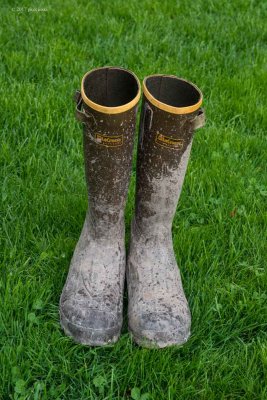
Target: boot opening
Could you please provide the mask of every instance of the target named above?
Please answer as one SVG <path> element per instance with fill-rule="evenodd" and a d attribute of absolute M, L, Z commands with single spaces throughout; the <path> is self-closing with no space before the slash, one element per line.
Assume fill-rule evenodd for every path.
<path fill-rule="evenodd" d="M 140 93 L 140 85 L 138 80 L 133 73 L 124 69 L 113 67 L 105 67 L 103 68 L 95 69 L 85 75 L 82 83 L 85 96 L 92 102 L 98 105 L 106 107 L 117 107 L 125 105 L 137 99 L 136 104 L 139 99 Z"/>
<path fill-rule="evenodd" d="M 178 78 L 174 76 L 154 75 L 146 78 L 144 82 L 144 88 L 148 91 L 151 98 L 155 100 L 165 104 L 168 106 L 181 108 L 184 107 L 188 107 L 196 105 L 202 101 L 202 95 L 199 89 L 193 84 L 182 79 Z"/>

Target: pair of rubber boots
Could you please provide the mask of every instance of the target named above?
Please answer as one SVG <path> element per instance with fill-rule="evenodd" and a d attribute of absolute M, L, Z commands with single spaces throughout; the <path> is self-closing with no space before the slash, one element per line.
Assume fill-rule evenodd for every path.
<path fill-rule="evenodd" d="M 151 75 L 143 80 L 143 97 L 138 146 L 135 215 L 132 222 L 129 252 L 126 263 L 124 211 L 131 172 L 137 111 L 141 90 L 138 78 L 125 68 L 106 67 L 91 70 L 82 79 L 81 91 L 76 93 L 76 117 L 84 124 L 84 154 L 89 206 L 80 238 L 74 252 L 68 276 L 60 300 L 61 324 L 66 334 L 79 343 L 94 346 L 115 343 L 119 337 L 123 319 L 123 296 L 126 271 L 128 294 L 128 325 L 135 341 L 145 347 L 163 347 L 182 344 L 187 341 L 190 334 L 191 317 L 173 250 L 171 226 L 186 171 L 194 130 L 204 125 L 204 114 L 201 108 L 202 94 L 194 84 L 174 76 L 162 75 Z"/>

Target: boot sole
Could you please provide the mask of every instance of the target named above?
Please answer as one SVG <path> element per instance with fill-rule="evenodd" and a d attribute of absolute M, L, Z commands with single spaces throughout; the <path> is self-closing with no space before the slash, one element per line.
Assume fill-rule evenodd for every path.
<path fill-rule="evenodd" d="M 166 340 L 164 340 L 164 336 L 161 340 L 156 341 L 155 339 L 154 341 L 145 337 L 145 336 L 138 333 L 137 333 L 129 327 L 129 332 L 133 339 L 136 344 L 141 347 L 151 349 L 155 349 L 164 348 L 172 346 L 181 346 L 185 344 L 188 340 L 191 334 L 189 331 L 189 334 L 182 340 L 172 340 L 168 339 L 166 334 Z"/>
<path fill-rule="evenodd" d="M 90 346 L 98 346 L 111 345 L 115 344 L 118 340 L 120 335 L 120 329 L 115 328 L 104 330 L 87 329 L 80 326 L 72 323 L 66 318 L 62 312 L 60 312 L 60 324 L 66 335 L 70 337 L 77 343 Z"/>

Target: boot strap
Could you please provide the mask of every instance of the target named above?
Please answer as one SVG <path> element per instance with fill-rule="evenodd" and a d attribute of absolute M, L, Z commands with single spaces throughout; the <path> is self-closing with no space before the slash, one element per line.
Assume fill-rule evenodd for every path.
<path fill-rule="evenodd" d="M 146 101 L 144 104 L 141 115 L 140 124 L 140 131 L 139 140 L 142 150 L 143 148 L 143 138 L 145 129 L 146 129 L 150 130 L 152 125 L 153 111 Z"/>
<path fill-rule="evenodd" d="M 205 124 L 205 113 L 203 108 L 201 108 L 198 110 L 198 114 L 196 116 L 192 121 L 193 126 L 193 130 L 196 130 L 203 127 Z"/>
<path fill-rule="evenodd" d="M 93 118 L 93 124 L 95 124 L 96 123 L 94 118 L 93 115 L 87 113 L 83 106 L 83 100 L 81 94 L 82 93 L 78 90 L 77 89 L 74 95 L 74 100 L 76 103 L 76 119 L 81 122 L 86 124 L 90 123 L 91 125 Z"/>

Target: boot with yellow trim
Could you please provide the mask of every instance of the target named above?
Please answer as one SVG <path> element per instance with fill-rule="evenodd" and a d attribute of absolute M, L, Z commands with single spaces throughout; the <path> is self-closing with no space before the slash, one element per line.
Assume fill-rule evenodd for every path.
<path fill-rule="evenodd" d="M 204 125 L 204 112 L 200 107 L 202 103 L 202 95 L 200 91 L 194 84 L 174 76 L 160 75 L 154 75 L 146 78 L 143 83 L 144 92 L 139 137 L 137 167 L 137 182 L 135 216 L 132 222 L 132 228 L 129 254 L 127 264 L 128 310 L 128 316 L 129 328 L 135 341 L 143 347 L 163 347 L 184 344 L 190 336 L 191 315 L 182 285 L 179 269 L 176 262 L 172 240 L 172 222 L 184 180 L 191 149 L 194 131 Z"/>
<path fill-rule="evenodd" d="M 136 76 L 131 72 L 122 68 L 110 67 L 105 67 L 93 70 L 87 73 L 82 80 L 81 91 L 76 93 L 76 116 L 83 125 L 84 153 L 86 178 L 88 189 L 88 209 L 81 235 L 74 252 L 66 282 L 60 300 L 60 314 L 61 324 L 66 334 L 72 337 L 76 342 L 93 346 L 109 344 L 116 342 L 119 336 L 122 324 L 123 293 L 125 272 L 124 211 L 132 165 L 133 146 L 138 103 L 140 96 L 140 85 Z"/>

